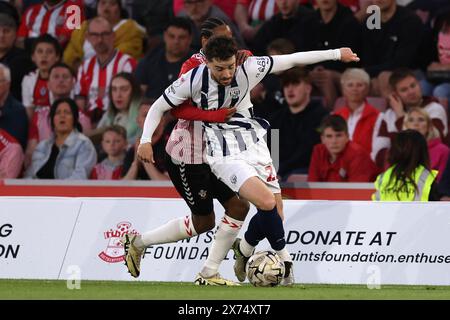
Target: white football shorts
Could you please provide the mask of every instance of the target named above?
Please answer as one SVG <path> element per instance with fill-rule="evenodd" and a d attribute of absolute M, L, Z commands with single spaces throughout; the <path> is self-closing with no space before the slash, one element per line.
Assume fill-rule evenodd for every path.
<path fill-rule="evenodd" d="M 238 154 L 225 157 L 212 157 L 207 155 L 207 160 L 213 173 L 231 189 L 237 193 L 247 179 L 255 176 L 261 179 L 269 188 L 274 193 L 282 193 L 278 182 L 276 170 L 275 169 L 266 143 L 262 138 L 256 143 L 254 144 L 247 150 Z"/>

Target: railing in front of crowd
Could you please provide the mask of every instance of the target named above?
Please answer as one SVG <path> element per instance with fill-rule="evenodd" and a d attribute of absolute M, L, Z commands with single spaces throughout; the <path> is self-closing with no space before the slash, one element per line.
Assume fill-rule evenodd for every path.
<path fill-rule="evenodd" d="M 7 179 L 5 180 L 0 180 L 0 196 L 32 196 L 65 197 L 136 197 L 169 198 L 179 198 L 178 194 L 170 181 L 101 181 L 85 180 L 81 181 L 55 180 L 33 180 Z M 283 197 L 289 199 L 318 200 L 370 200 L 371 195 L 374 191 L 373 183 L 319 183 L 297 182 L 291 182 L 289 183 L 281 183 Z"/>

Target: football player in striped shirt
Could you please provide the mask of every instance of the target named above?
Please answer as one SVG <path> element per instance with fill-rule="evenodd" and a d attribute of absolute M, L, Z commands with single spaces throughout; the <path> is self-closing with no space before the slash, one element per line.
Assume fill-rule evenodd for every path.
<path fill-rule="evenodd" d="M 269 73 L 281 72 L 296 66 L 307 65 L 329 60 L 340 60 L 344 62 L 360 61 L 350 48 L 304 52 L 274 56 L 250 57 L 240 66 L 236 67 L 237 48 L 233 40 L 226 37 L 213 37 L 208 41 L 204 52 L 207 62 L 183 75 L 169 87 L 155 103 L 147 116 L 138 152 L 138 158 L 145 162 L 153 161 L 151 138 L 164 112 L 175 108 L 188 99 L 195 105 L 202 109 L 211 110 L 236 106 L 237 111 L 228 122 L 221 124 L 204 123 L 207 147 L 206 157 L 213 173 L 232 190 L 255 205 L 257 212 L 250 221 L 244 238 L 233 245 L 236 256 L 235 273 L 240 281 L 245 280 L 245 263 L 252 254 L 256 246 L 262 239 L 267 238 L 272 247 L 285 263 L 287 270 L 283 284 L 288 285 L 294 283 L 291 257 L 285 246 L 281 194 L 276 174 L 268 148 L 264 138 L 268 124 L 265 120 L 254 117 L 249 92 L 255 86 Z"/>

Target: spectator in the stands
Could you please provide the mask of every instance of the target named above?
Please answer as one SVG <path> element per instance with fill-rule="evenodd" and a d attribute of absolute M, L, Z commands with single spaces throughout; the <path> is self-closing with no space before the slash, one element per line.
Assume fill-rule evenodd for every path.
<path fill-rule="evenodd" d="M 237 0 L 231 0 L 227 1 L 221 0 L 213 0 L 212 3 L 221 9 L 228 17 L 228 18 L 233 19 L 233 17 L 236 5 Z M 176 16 L 184 7 L 184 0 L 173 0 L 173 10 Z"/>
<path fill-rule="evenodd" d="M 17 26 L 15 19 L 4 13 L 0 13 L 0 63 L 4 64 L 14 71 L 11 76 L 11 92 L 15 99 L 22 101 L 21 83 L 24 76 L 35 68 L 30 58 L 24 50 L 15 46 Z"/>
<path fill-rule="evenodd" d="M 13 18 L 15 23 L 16 29 L 20 24 L 20 17 L 19 12 L 23 13 L 23 10 L 15 4 L 14 3 L 10 3 L 10 1 L 0 1 L 0 13 L 2 13 L 7 15 Z M 14 2 L 16 1 L 11 1 Z"/>
<path fill-rule="evenodd" d="M 434 126 L 427 112 L 422 108 L 415 107 L 408 110 L 404 118 L 404 122 L 403 129 L 412 129 L 421 133 L 427 140 L 431 168 L 438 171 L 437 181 L 439 181 L 445 168 L 450 152 L 449 147 L 442 142 L 438 130 Z"/>
<path fill-rule="evenodd" d="M 345 101 L 345 105 L 341 108 L 335 111 L 334 113 L 341 116 L 347 121 L 349 137 L 351 141 L 355 142 L 365 149 L 370 154 L 372 150 L 372 141 L 375 125 L 380 113 L 380 111 L 370 104 L 368 103 L 367 98 L 370 88 L 370 77 L 363 69 L 353 68 L 349 68 L 342 74 L 341 81 L 341 88 Z"/>
<path fill-rule="evenodd" d="M 97 3 L 97 16 L 102 17 L 109 21 L 113 29 L 115 35 L 114 40 L 114 47 L 121 52 L 129 55 L 136 59 L 142 58 L 143 50 L 143 46 L 145 34 L 145 29 L 137 24 L 135 20 L 124 18 L 125 13 L 122 7 L 122 1 L 118 0 L 99 0 Z M 71 36 L 70 42 L 64 52 L 63 61 L 76 70 L 83 60 L 91 58 L 96 54 L 92 45 L 87 39 L 87 32 L 88 22 L 84 21 L 80 29 L 74 31 Z"/>
<path fill-rule="evenodd" d="M 54 134 L 48 139 L 40 142 L 33 153 L 32 162 L 25 175 L 27 178 L 40 179 L 59 179 L 82 180 L 88 179 L 91 172 L 97 161 L 97 156 L 95 148 L 91 141 L 86 136 L 81 133 L 81 126 L 78 121 L 78 108 L 75 102 L 69 98 L 55 100 L 51 107 L 50 114 L 51 123 Z"/>
<path fill-rule="evenodd" d="M 49 69 L 55 64 L 61 60 L 62 50 L 57 40 L 49 34 L 40 35 L 33 43 L 32 48 L 32 59 L 38 68 L 24 77 L 22 83 L 22 101 L 27 111 L 28 118 L 31 119 L 36 108 L 50 105 L 48 85 Z"/>
<path fill-rule="evenodd" d="M 439 21 L 435 24 L 439 24 L 436 36 L 434 40 L 435 48 L 432 48 L 434 53 L 434 60 L 427 68 L 427 80 L 422 80 L 421 84 L 424 90 L 425 94 L 433 96 L 450 105 L 450 8 L 440 16 Z"/>
<path fill-rule="evenodd" d="M 244 39 L 248 45 L 251 45 L 254 37 L 259 29 L 265 21 L 269 20 L 274 15 L 278 12 L 278 8 L 276 4 L 276 0 L 238 0 L 235 9 L 234 14 L 234 18 Z"/>
<path fill-rule="evenodd" d="M 372 200 L 377 201 L 436 201 L 441 200 L 436 181 L 437 172 L 431 169 L 427 145 L 425 138 L 418 131 L 409 129 L 398 133 L 393 138 L 392 146 L 389 151 L 389 161 L 390 167 L 378 176 L 375 182 L 375 187 L 376 191 L 372 196 Z"/>
<path fill-rule="evenodd" d="M 24 106 L 17 100 L 13 97 L 10 91 L 11 81 L 11 72 L 8 67 L 0 63 L 0 129 L 4 129 L 9 134 L 15 138 L 21 145 L 24 151 L 26 147 L 28 130 L 28 118 Z"/>
<path fill-rule="evenodd" d="M 212 0 L 184 0 L 184 8 L 178 14 L 178 16 L 183 17 L 187 17 L 190 19 L 192 32 L 192 42 L 191 46 L 196 52 L 202 47 L 201 42 L 201 35 L 200 37 L 201 26 L 204 21 L 209 18 L 217 18 L 222 20 L 231 28 L 233 35 L 237 42 L 240 47 L 244 47 L 245 45 L 244 41 L 237 27 L 227 15 L 218 7 L 212 3 Z"/>
<path fill-rule="evenodd" d="M 447 162 L 446 167 L 441 177 L 439 184 L 439 190 L 441 197 L 441 201 L 450 201 L 450 156 Z"/>
<path fill-rule="evenodd" d="M 54 101 L 64 98 L 73 98 L 74 94 L 74 88 L 76 80 L 72 69 L 67 65 L 63 63 L 57 63 L 50 68 L 49 73 L 48 85 L 49 93 L 49 104 L 36 109 L 31 120 L 28 135 L 28 141 L 25 156 L 25 170 L 31 162 L 31 158 L 35 148 L 40 141 L 48 139 L 52 134 L 52 129 L 49 115 L 50 113 L 50 107 Z M 79 121 L 82 127 L 84 133 L 88 132 L 91 128 L 91 123 L 89 118 L 79 109 Z"/>
<path fill-rule="evenodd" d="M 165 147 L 175 123 L 170 113 L 166 113 L 163 117 L 159 125 L 155 131 L 152 138 L 152 142 L 154 153 L 154 157 L 155 163 L 150 163 L 142 162 L 138 160 L 136 154 L 139 143 L 139 139 L 136 140 L 135 146 L 128 149 L 124 162 L 123 175 L 123 180 L 170 180 L 166 169 L 165 160 L 166 152 Z M 152 105 L 155 100 L 151 99 L 143 101 L 140 106 L 138 115 L 136 120 L 138 125 L 141 129 L 143 128 L 146 116 Z"/>
<path fill-rule="evenodd" d="M 167 22 L 171 20 L 174 16 L 172 5 L 173 0 L 160 0 L 156 1 L 140 0 L 132 0 L 132 15 L 131 17 L 146 29 L 146 52 L 149 52 L 161 44 L 163 32 Z"/>
<path fill-rule="evenodd" d="M 294 44 L 296 51 L 312 50 L 314 43 L 315 33 L 311 31 L 318 29 L 319 25 L 318 19 L 314 15 L 312 10 L 304 6 L 300 5 L 298 0 L 276 0 L 279 12 L 261 26 L 254 38 L 252 50 L 255 55 L 262 55 L 266 54 L 266 49 L 270 42 L 279 38 L 285 38 L 289 40 Z"/>
<path fill-rule="evenodd" d="M 21 146 L 15 138 L 10 135 L 4 130 L 0 128 L 0 179 L 14 179 L 19 177 L 22 171 L 24 156 L 23 150 Z"/>
<path fill-rule="evenodd" d="M 432 24 L 437 22 L 439 16 L 442 11 L 450 9 L 450 4 L 448 0 L 409 0 L 406 7 L 416 12 L 426 24 Z"/>
<path fill-rule="evenodd" d="M 432 99 L 423 96 L 418 80 L 413 71 L 403 68 L 395 70 L 390 77 L 389 82 L 393 92 L 389 95 L 389 102 L 390 108 L 381 114 L 376 123 L 371 156 L 372 158 L 380 168 L 384 168 L 386 160 L 387 150 L 390 148 L 391 140 L 394 134 L 402 129 L 405 113 L 410 109 L 414 107 L 422 108 L 428 112 L 433 124 L 439 132 L 441 138 L 445 138 L 448 133 L 447 115 L 444 107 Z"/>
<path fill-rule="evenodd" d="M 423 36 L 425 31 L 423 23 L 420 19 L 413 11 L 398 5 L 395 0 L 373 0 L 373 4 L 377 5 L 380 9 L 381 15 L 381 23 L 380 28 L 363 28 L 362 42 L 361 61 L 362 65 L 372 78 L 372 95 L 381 95 L 386 97 L 390 93 L 389 82 L 389 76 L 393 69 L 403 67 L 414 68 L 415 59 L 417 58 L 417 53 L 421 45 Z M 363 22 L 365 26 L 370 25 L 373 20 L 371 15 Z"/>
<path fill-rule="evenodd" d="M 87 111 L 90 116 L 92 122 L 96 124 L 106 110 L 109 104 L 109 85 L 114 75 L 120 72 L 133 72 L 136 65 L 135 59 L 128 55 L 121 52 L 114 48 L 114 43 L 115 35 L 109 21 L 102 17 L 96 17 L 88 22 L 87 31 L 87 37 L 97 54 L 91 58 L 84 61 L 78 71 L 76 90 L 76 101 L 80 108 Z"/>
<path fill-rule="evenodd" d="M 143 58 L 137 65 L 135 74 L 138 81 L 145 96 L 149 98 L 158 98 L 163 92 L 178 76 L 182 65 L 192 54 L 190 47 L 192 39 L 191 26 L 188 19 L 177 17 L 169 22 L 164 32 L 164 45 L 154 50 Z"/>
<path fill-rule="evenodd" d="M 269 119 L 272 129 L 279 129 L 279 136 L 280 164 L 278 172 L 279 176 L 283 179 L 294 173 L 307 173 L 310 162 L 313 146 L 320 142 L 320 136 L 317 130 L 322 120 L 329 113 L 319 101 L 311 99 L 312 84 L 307 71 L 299 67 L 295 67 L 285 72 L 281 76 L 281 81 L 286 102 L 288 107 L 284 108 L 272 114 Z"/>
<path fill-rule="evenodd" d="M 343 47 L 350 47 L 355 52 L 360 52 L 361 42 L 361 27 L 349 8 L 339 4 L 337 0 L 316 0 L 318 8 L 315 13 L 316 16 L 319 21 L 319 26 L 317 30 L 311 31 L 316 33 L 314 50 L 324 50 Z M 352 66 L 347 66 L 339 62 L 330 61 L 315 65 L 313 69 L 310 73 L 314 86 L 319 90 L 320 95 L 324 96 L 326 105 L 331 110 L 339 93 L 341 73 L 347 68 Z"/>
<path fill-rule="evenodd" d="M 349 140 L 347 124 L 344 118 L 338 115 L 331 115 L 323 119 L 319 129 L 321 136 L 321 143 L 314 146 L 308 173 L 308 182 L 369 182 L 374 181 L 378 173 L 378 169 L 371 159 L 369 153 L 356 143 Z"/>
<path fill-rule="evenodd" d="M 123 162 L 126 154 L 127 144 L 126 129 L 119 125 L 113 125 L 106 128 L 103 132 L 101 146 L 103 151 L 106 155 L 106 159 L 95 165 L 90 175 L 90 179 L 97 180 L 120 180 L 122 175 L 123 167 Z"/>
<path fill-rule="evenodd" d="M 31 43 L 33 39 L 47 33 L 56 38 L 63 48 L 66 46 L 70 38 L 72 32 L 80 26 L 76 24 L 84 22 L 84 8 L 83 1 L 79 0 L 46 0 L 41 3 L 30 6 L 23 14 L 20 26 L 17 33 L 17 44 L 21 47 L 27 47 Z M 78 6 L 78 10 L 73 10 L 74 6 Z"/>
<path fill-rule="evenodd" d="M 136 138 L 140 136 L 141 131 L 136 122 L 136 119 L 141 99 L 140 89 L 139 88 L 131 73 L 122 72 L 114 76 L 111 82 L 111 87 L 109 93 L 110 97 L 109 108 L 103 115 L 96 128 L 88 134 L 92 138 L 96 141 L 95 136 L 100 135 L 101 136 L 106 128 L 112 125 L 120 125 L 126 129 L 126 139 L 129 144 L 135 144 Z"/>

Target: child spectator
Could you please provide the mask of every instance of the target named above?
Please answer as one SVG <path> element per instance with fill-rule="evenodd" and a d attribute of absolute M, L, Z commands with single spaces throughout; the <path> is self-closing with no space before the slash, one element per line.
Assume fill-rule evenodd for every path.
<path fill-rule="evenodd" d="M 346 121 L 340 116 L 336 115 L 332 115 L 325 118 L 322 122 L 320 128 L 322 143 L 315 146 L 313 152 L 308 174 L 308 182 L 369 182 L 374 181 L 378 171 L 375 165 L 371 160 L 368 152 L 356 143 L 349 140 L 348 130 Z"/>
<path fill-rule="evenodd" d="M 37 69 L 25 76 L 22 82 L 22 101 L 27 111 L 28 118 L 31 119 L 35 108 L 41 106 L 50 106 L 50 101 L 49 92 L 47 82 L 48 84 L 49 69 L 61 59 L 62 50 L 57 40 L 48 34 L 44 34 L 36 39 L 32 47 L 32 61 L 36 64 Z"/>
<path fill-rule="evenodd" d="M 125 157 L 127 144 L 126 129 L 119 125 L 113 125 L 106 128 L 107 129 L 103 132 L 101 145 L 103 150 L 107 156 L 106 158 L 95 166 L 91 172 L 90 179 L 97 180 L 117 180 L 121 179 L 123 168 L 123 162 Z"/>
<path fill-rule="evenodd" d="M 423 108 L 411 108 L 406 115 L 404 121 L 403 129 L 412 129 L 421 133 L 427 140 L 431 169 L 438 170 L 437 181 L 439 182 L 445 168 L 450 152 L 449 147 L 442 143 L 438 131 L 434 126 L 428 113 Z"/>

